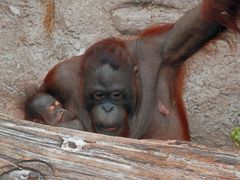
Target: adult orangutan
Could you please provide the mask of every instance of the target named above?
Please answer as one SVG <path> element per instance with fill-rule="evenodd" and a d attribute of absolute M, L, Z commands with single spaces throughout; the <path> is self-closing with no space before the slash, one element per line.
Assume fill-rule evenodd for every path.
<path fill-rule="evenodd" d="M 240 0 L 203 0 L 201 4 L 189 11 L 174 24 L 159 25 L 146 30 L 134 39 L 128 41 L 115 38 L 111 38 L 105 39 L 96 43 L 88 49 L 82 56 L 74 57 L 55 66 L 47 75 L 43 83 L 37 93 L 33 96 L 29 98 L 26 104 L 26 117 L 31 120 L 37 119 L 51 125 L 66 126 L 77 129 L 104 134 L 134 138 L 173 139 L 190 140 L 187 118 L 183 102 L 181 97 L 183 81 L 183 75 L 180 73 L 183 62 L 205 45 L 210 40 L 216 37 L 227 28 L 240 32 L 236 22 L 240 7 Z M 59 113 L 57 106 L 60 106 L 61 110 Z M 64 116 L 69 113 L 74 116 Z M 79 121 L 77 126 L 73 123 Z"/>

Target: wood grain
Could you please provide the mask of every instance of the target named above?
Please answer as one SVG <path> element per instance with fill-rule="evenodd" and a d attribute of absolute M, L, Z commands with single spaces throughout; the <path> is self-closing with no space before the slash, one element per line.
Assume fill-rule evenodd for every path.
<path fill-rule="evenodd" d="M 210 149 L 206 147 L 187 142 L 173 141 L 145 140 L 138 140 L 107 136 L 61 128 L 47 126 L 26 121 L 0 118 L 0 171 L 1 179 L 60 179 L 163 179 L 240 179 L 240 154 L 220 151 L 216 149 Z"/>

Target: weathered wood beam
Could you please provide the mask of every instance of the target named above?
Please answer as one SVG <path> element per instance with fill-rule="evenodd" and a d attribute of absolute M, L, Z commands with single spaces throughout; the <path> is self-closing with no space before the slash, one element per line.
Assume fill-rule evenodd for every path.
<path fill-rule="evenodd" d="M 240 179 L 240 154 L 229 152 L 225 152 L 215 149 L 211 149 L 188 142 L 172 141 L 144 140 L 138 140 L 107 136 L 72 130 L 63 128 L 53 127 L 43 125 L 21 120 L 6 119 L 0 118 L 0 171 L 1 179 L 20 179 L 20 177 L 30 180 L 41 179 L 144 179 Z"/>

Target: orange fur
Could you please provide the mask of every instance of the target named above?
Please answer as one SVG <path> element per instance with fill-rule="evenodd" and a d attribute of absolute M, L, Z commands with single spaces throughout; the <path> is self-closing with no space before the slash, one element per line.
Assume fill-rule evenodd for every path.
<path fill-rule="evenodd" d="M 124 64 L 128 65 L 128 60 L 130 61 L 129 57 L 128 52 L 122 51 L 126 49 L 125 41 L 115 38 L 110 38 L 103 41 L 96 43 L 91 47 L 87 50 L 84 56 L 85 59 L 91 59 L 88 61 L 81 61 L 82 65 L 81 66 L 82 69 L 81 74 L 85 70 L 90 68 L 94 68 L 100 66 L 96 63 L 96 59 L 103 64 L 107 62 L 111 64 L 114 68 L 118 68 Z M 202 20 L 203 20 L 212 24 L 216 23 L 220 25 L 219 30 L 220 32 L 222 25 L 223 29 L 228 28 L 240 33 L 240 29 L 237 25 L 237 20 L 236 15 L 239 14 L 240 4 L 239 0 L 202 0 L 201 14 Z M 185 77 L 186 72 L 183 64 L 178 70 L 176 74 L 176 80 L 173 87 L 171 89 L 171 95 L 174 100 L 176 104 L 178 114 L 180 119 L 181 129 L 183 133 L 183 140 L 190 140 L 189 130 L 186 111 L 182 97 L 183 92 L 185 83 Z M 140 33 L 138 38 L 150 37 L 154 36 L 158 36 L 169 31 L 173 28 L 175 24 L 171 23 L 166 24 L 156 25 L 149 28 Z M 52 79 L 55 80 L 54 73 L 55 75 L 55 69 L 49 72 L 44 81 L 49 81 L 49 85 L 52 83 Z M 129 132 L 129 128 L 125 128 L 123 134 L 127 136 Z M 84 86 L 83 85 L 82 80 L 80 86 Z M 228 43 L 231 45 L 232 41 Z M 84 88 L 82 87 L 79 89 L 81 90 Z M 80 78 L 83 78 L 82 74 Z M 118 51 L 119 48 L 121 51 Z M 228 38 L 226 41 L 228 42 Z M 118 47 L 118 49 L 115 48 Z M 83 99 L 83 97 L 80 98 Z"/>
<path fill-rule="evenodd" d="M 140 33 L 140 37 L 151 36 L 162 34 L 167 32 L 173 28 L 174 26 L 174 24 L 172 23 L 168 23 L 164 24 L 160 24 L 154 25 L 146 29 L 142 32 Z"/>
<path fill-rule="evenodd" d="M 179 70 L 177 74 L 177 77 L 173 88 L 172 89 L 172 96 L 176 104 L 177 110 L 181 123 L 181 124 L 183 135 L 184 140 L 190 141 L 189 128 L 188 124 L 187 115 L 183 99 L 182 97 L 183 93 L 183 88 L 185 84 L 185 77 L 184 79 L 186 72 L 184 66 L 185 65 L 182 65 Z M 172 23 L 166 23 L 168 24 L 164 24 L 152 26 L 143 31 L 140 35 L 140 38 L 148 36 L 151 36 L 160 35 L 169 31 L 174 27 L 174 24 Z"/>
<path fill-rule="evenodd" d="M 214 22 L 223 25 L 224 27 L 234 31 L 240 33 L 240 29 L 237 24 L 237 20 L 239 13 L 240 5 L 240 1 L 238 0 L 219 1 L 218 3 L 214 2 L 217 0 L 203 0 L 203 2 L 201 10 L 201 14 L 203 19 L 210 22 Z M 224 40 L 228 45 L 231 51 L 236 49 L 236 43 L 233 38 L 228 37 L 226 34 L 220 34 L 218 37 L 210 41 L 208 44 L 213 42 L 218 39 Z M 224 4 L 227 3 L 227 5 Z"/>
<path fill-rule="evenodd" d="M 184 65 L 182 65 L 177 73 L 177 77 L 176 79 L 174 88 L 172 92 L 174 93 L 172 95 L 174 99 L 176 104 L 179 117 L 181 121 L 182 130 L 184 139 L 189 141 L 190 140 L 189 129 L 187 115 L 184 102 L 182 97 L 183 95 L 185 83 L 185 80 L 186 70 Z"/>
<path fill-rule="evenodd" d="M 229 0 L 226 5 L 224 1 L 216 3 L 216 0 L 203 0 L 202 3 L 201 14 L 203 19 L 207 21 L 218 23 L 222 25 L 226 28 L 228 28 L 237 32 L 240 33 L 240 29 L 237 24 L 237 19 L 236 15 L 239 14 L 240 5 L 239 0 Z M 177 74 L 177 77 L 173 91 L 173 96 L 176 103 L 178 113 L 180 117 L 184 134 L 184 138 L 187 140 L 190 140 L 190 137 L 188 133 L 188 124 L 186 111 L 183 99 L 182 97 L 184 89 L 185 84 L 185 80 L 186 70 L 184 65 L 183 64 Z M 226 37 L 221 36 L 220 38 L 226 41 L 230 47 L 230 49 L 235 49 L 236 45 L 234 42 Z M 147 30 L 150 32 L 152 31 Z"/>
<path fill-rule="evenodd" d="M 240 4 L 239 0 L 227 0 L 229 1 L 223 0 L 218 0 L 218 2 L 216 3 L 217 0 L 203 0 L 202 9 L 201 7 L 201 12 L 203 19 L 208 21 L 218 23 L 224 26 L 225 27 L 238 32 L 239 33 L 240 33 L 240 29 L 237 24 L 237 17 L 239 14 Z"/>
<path fill-rule="evenodd" d="M 240 33 L 240 29 L 237 25 L 237 18 L 236 16 L 239 12 L 240 5 L 236 2 L 239 0 L 229 0 L 226 6 L 226 1 L 220 1 L 216 4 L 216 0 L 203 0 L 202 3 L 201 14 L 203 19 L 210 22 L 218 23 L 224 26 L 224 28 L 228 28 L 237 32 Z M 185 81 L 186 70 L 183 64 L 178 71 L 176 81 L 172 90 L 172 96 L 174 99 L 176 104 L 179 117 L 181 121 L 182 130 L 184 134 L 183 135 L 185 140 L 190 140 L 189 129 L 186 110 L 185 107 L 184 102 L 182 97 L 184 89 Z M 168 24 L 156 25 L 146 29 L 140 34 L 140 38 L 148 36 L 161 35 L 159 34 L 165 33 L 171 30 L 174 26 L 174 24 Z M 220 38 L 226 41 L 229 45 L 231 49 L 234 49 L 235 43 L 231 40 L 226 37 L 221 36 Z"/>

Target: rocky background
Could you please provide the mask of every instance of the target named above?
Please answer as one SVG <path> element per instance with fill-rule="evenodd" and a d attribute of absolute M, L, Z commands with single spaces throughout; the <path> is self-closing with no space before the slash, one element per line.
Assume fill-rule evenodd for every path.
<path fill-rule="evenodd" d="M 111 36 L 127 36 L 136 33 L 150 25 L 159 22 L 173 22 L 180 17 L 190 8 L 199 2 L 198 0 L 88 0 L 0 0 L 0 48 L 0 114 L 8 117 L 23 118 L 19 102 L 24 95 L 24 89 L 30 84 L 37 84 L 41 82 L 48 71 L 56 64 L 69 57 L 80 54 L 89 46 L 98 40 Z M 229 138 L 229 134 L 232 128 L 240 125 L 240 37 L 227 33 L 235 42 L 238 46 L 234 50 L 230 50 L 226 42 L 222 40 L 216 40 L 194 56 L 186 65 L 188 72 L 186 79 L 186 84 L 184 97 L 188 113 L 192 138 L 193 141 L 207 146 L 237 150 Z"/>

